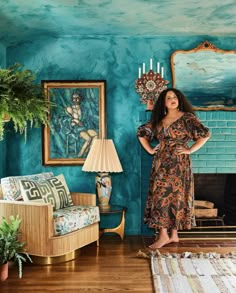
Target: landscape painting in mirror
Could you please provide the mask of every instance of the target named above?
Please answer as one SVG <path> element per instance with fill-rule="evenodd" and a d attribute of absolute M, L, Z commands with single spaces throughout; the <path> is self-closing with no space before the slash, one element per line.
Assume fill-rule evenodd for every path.
<path fill-rule="evenodd" d="M 187 97 L 196 110 L 225 110 L 236 111 L 236 50 L 225 51 L 217 48 L 209 42 L 205 41 L 195 48 L 191 50 L 176 50 L 171 56 L 171 64 L 173 87 L 177 88 L 184 92 Z"/>

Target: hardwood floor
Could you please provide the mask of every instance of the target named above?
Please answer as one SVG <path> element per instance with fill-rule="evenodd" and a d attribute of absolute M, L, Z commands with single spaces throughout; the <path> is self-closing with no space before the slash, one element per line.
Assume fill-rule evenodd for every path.
<path fill-rule="evenodd" d="M 11 267 L 9 271 L 9 278 L 4 282 L 0 283 L 0 292 L 4 293 L 9 292 L 21 293 L 26 292 L 89 292 L 93 293 L 100 292 L 139 292 L 148 293 L 153 291 L 149 260 L 135 257 L 138 250 L 147 251 L 145 246 L 152 243 L 152 237 L 130 236 L 126 236 L 123 242 L 120 240 L 119 235 L 113 235 L 103 235 L 100 240 L 100 246 L 97 248 L 95 243 L 87 246 L 80 250 L 80 255 L 77 259 L 61 264 L 51 265 L 45 266 L 33 264 L 24 264 L 23 271 L 23 279 L 18 279 L 18 271 L 16 266 Z M 227 253 L 231 251 L 236 251 L 236 239 L 234 240 L 223 240 L 213 241 L 207 240 L 201 241 L 193 240 L 182 241 L 177 244 L 170 244 L 160 250 L 160 252 L 173 252 L 180 253 L 186 251 L 198 252 L 201 251 L 216 251 L 220 253 Z"/>

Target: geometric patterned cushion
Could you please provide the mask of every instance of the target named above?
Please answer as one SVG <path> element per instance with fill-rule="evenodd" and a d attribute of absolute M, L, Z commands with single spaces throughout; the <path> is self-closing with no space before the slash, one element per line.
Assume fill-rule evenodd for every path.
<path fill-rule="evenodd" d="M 50 178 L 55 175 L 51 172 L 45 172 L 43 173 L 35 174 L 31 175 L 19 176 L 13 176 L 9 177 L 1 178 L 1 185 L 4 197 L 2 197 L 6 200 L 22 200 L 21 190 L 20 187 L 19 180 L 25 179 L 30 180 L 38 180 Z"/>
<path fill-rule="evenodd" d="M 80 206 L 82 205 L 78 206 L 69 207 L 55 211 L 53 214 L 54 222 L 54 236 L 56 236 L 63 235 L 68 233 L 82 228 L 92 224 L 100 221 L 99 207 L 97 206 Z"/>
<path fill-rule="evenodd" d="M 21 191 L 22 195 L 24 201 L 32 201 L 44 203 L 51 203 L 53 207 L 53 210 L 61 209 L 69 206 L 73 206 L 73 204 L 71 196 L 63 174 L 46 179 L 37 181 L 33 180 L 20 180 Z"/>

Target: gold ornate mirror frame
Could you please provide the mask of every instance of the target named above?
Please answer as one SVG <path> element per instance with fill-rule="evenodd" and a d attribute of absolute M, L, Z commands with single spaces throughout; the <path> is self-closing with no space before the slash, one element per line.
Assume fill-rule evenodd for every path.
<path fill-rule="evenodd" d="M 227 51 L 219 49 L 210 42 L 206 41 L 199 44 L 196 48 L 189 50 L 178 50 L 172 53 L 171 58 L 172 86 L 179 89 L 185 93 L 195 110 L 205 110 L 203 111 L 217 110 L 236 111 L 236 50 L 227 50 Z"/>

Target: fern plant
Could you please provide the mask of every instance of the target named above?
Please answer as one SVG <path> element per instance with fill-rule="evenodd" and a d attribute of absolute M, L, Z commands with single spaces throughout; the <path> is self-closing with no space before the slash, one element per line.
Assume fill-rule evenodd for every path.
<path fill-rule="evenodd" d="M 32 261 L 30 257 L 24 250 L 24 242 L 20 242 L 18 238 L 19 234 L 19 229 L 21 221 L 22 220 L 18 217 L 10 216 L 10 222 L 7 221 L 5 217 L 2 217 L 2 220 L 0 224 L 0 264 L 4 264 L 8 262 L 9 261 L 13 261 L 17 263 L 18 263 L 19 274 L 19 278 L 22 278 L 22 264 L 27 261 L 27 258 L 31 263 Z"/>
<path fill-rule="evenodd" d="M 9 116 L 9 119 L 13 121 L 15 131 L 26 134 L 27 128 L 27 122 L 30 122 L 30 127 L 39 127 L 41 124 L 48 125 L 48 119 L 49 107 L 56 106 L 46 99 L 42 86 L 35 83 L 36 74 L 28 69 L 23 69 L 23 65 L 19 64 L 16 64 L 5 69 L 0 69 L 0 140 L 2 140 L 4 136 L 4 117 L 5 115 Z"/>

